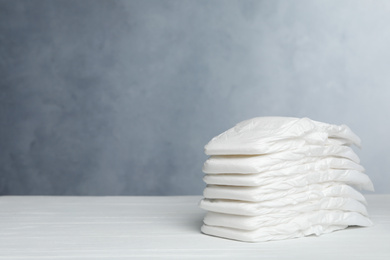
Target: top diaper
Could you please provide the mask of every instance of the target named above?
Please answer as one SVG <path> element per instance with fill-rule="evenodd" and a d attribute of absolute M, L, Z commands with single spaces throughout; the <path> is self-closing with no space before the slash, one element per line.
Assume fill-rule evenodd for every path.
<path fill-rule="evenodd" d="M 274 153 L 298 148 L 307 145 L 355 145 L 360 147 L 360 139 L 347 125 L 336 125 L 328 124 L 312 120 L 308 118 L 278 117 L 258 117 L 243 121 L 232 128 L 213 138 L 205 147 L 205 153 L 208 155 L 254 155 Z"/>

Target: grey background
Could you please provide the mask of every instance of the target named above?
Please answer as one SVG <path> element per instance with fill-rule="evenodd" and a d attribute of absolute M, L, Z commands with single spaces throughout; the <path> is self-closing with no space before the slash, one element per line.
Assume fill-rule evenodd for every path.
<path fill-rule="evenodd" d="M 204 187 L 201 169 L 204 160 L 203 147 L 211 138 L 241 121 L 252 117 L 273 115 L 304 117 L 331 123 L 349 125 L 363 140 L 363 148 L 359 154 L 379 193 L 390 193 L 389 160 L 390 35 L 390 1 L 232 1 L 186 0 L 96 1 L 0 1 L 0 194 L 105 195 L 172 195 L 201 194 Z"/>

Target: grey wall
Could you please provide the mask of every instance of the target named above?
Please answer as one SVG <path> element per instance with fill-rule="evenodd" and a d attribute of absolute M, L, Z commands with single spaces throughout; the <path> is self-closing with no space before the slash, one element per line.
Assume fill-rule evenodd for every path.
<path fill-rule="evenodd" d="M 96 1 L 61 0 L 51 1 L 2 1 L 0 7 L 0 194 L 160 195 L 201 194 L 203 188 L 201 166 L 206 158 L 202 148 L 211 138 L 242 120 L 257 116 L 272 115 L 306 117 L 325 122 L 349 125 L 363 140 L 363 148 L 359 154 L 379 193 L 390 193 L 389 111 L 390 86 L 390 1 L 230 1 L 186 0 Z"/>

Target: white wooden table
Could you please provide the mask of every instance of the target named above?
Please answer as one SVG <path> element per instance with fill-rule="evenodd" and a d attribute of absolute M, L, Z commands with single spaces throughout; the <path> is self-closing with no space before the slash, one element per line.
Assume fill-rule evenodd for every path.
<path fill-rule="evenodd" d="M 0 197 L 0 259 L 98 259 L 177 259 L 200 258 L 241 259 L 390 259 L 390 195 L 367 195 L 368 207 L 374 226 L 369 228 L 351 228 L 318 237 L 314 236 L 289 240 L 258 243 L 246 243 L 208 236 L 200 233 L 204 211 L 198 208 L 199 196 L 165 197 L 66 197 L 6 196 Z"/>

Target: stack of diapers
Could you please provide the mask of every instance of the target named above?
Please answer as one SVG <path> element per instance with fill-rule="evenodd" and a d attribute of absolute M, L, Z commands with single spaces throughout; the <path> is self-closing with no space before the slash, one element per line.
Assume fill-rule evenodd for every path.
<path fill-rule="evenodd" d="M 270 117 L 259 117 L 241 122 L 234 127 L 215 137 L 205 147 L 205 153 L 211 157 L 203 165 L 204 181 L 207 185 L 204 191 L 204 197 L 199 206 L 207 211 L 201 231 L 205 234 L 242 241 L 253 242 L 287 239 L 311 235 L 319 235 L 353 226 L 369 226 L 373 224 L 368 217 L 365 198 L 357 189 L 373 191 L 373 185 L 360 163 L 359 158 L 351 148 L 351 144 L 360 147 L 360 138 L 345 125 L 332 125 L 311 120 L 306 118 Z"/>

